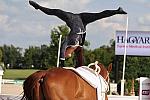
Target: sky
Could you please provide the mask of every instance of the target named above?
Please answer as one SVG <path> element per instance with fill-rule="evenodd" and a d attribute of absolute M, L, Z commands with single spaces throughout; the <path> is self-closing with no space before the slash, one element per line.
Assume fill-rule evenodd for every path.
<path fill-rule="evenodd" d="M 133 31 L 150 31 L 150 0 L 34 0 L 34 1 L 43 6 L 49 8 L 57 8 L 75 13 L 88 12 L 100 12 L 104 10 L 113 9 L 118 9 L 116 8 L 121 7 L 129 14 L 125 15 L 116 15 L 108 18 L 102 19 L 92 23 L 87 26 L 87 33 L 86 40 L 90 42 L 90 49 L 93 49 L 98 48 L 103 45 L 109 45 L 110 40 L 115 38 L 115 34 L 116 30 L 125 30 L 126 28 L 126 23 L 127 15 L 129 19 L 129 23 L 128 30 Z M 0 46 L 3 46 L 4 44 L 9 45 L 13 45 L 16 47 L 27 48 L 30 46 L 40 46 L 44 44 L 49 45 L 50 41 L 51 41 L 50 34 L 51 30 L 56 27 L 61 25 L 65 25 L 65 23 L 61 20 L 54 16 L 49 16 L 38 10 L 36 10 L 31 6 L 30 6 L 28 2 L 30 0 L 0 0 Z"/>

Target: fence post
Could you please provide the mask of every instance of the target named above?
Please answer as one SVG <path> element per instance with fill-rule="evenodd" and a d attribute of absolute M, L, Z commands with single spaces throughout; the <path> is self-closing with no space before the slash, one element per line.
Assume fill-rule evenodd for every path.
<path fill-rule="evenodd" d="M 2 81 L 3 72 L 4 72 L 1 66 L 0 67 L 0 95 L 1 93 Z"/>

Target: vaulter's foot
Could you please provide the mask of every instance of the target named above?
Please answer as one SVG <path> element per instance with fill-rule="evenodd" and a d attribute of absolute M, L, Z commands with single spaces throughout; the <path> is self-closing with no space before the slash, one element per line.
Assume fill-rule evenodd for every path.
<path fill-rule="evenodd" d="M 35 2 L 30 0 L 29 3 L 31 5 L 36 9 L 39 9 L 40 6 Z"/>
<path fill-rule="evenodd" d="M 126 12 L 120 7 L 117 9 L 119 15 L 120 14 L 127 14 L 127 12 Z"/>

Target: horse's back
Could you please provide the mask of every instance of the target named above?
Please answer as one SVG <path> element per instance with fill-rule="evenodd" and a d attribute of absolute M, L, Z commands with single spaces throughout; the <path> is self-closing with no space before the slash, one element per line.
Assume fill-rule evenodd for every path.
<path fill-rule="evenodd" d="M 87 98 L 90 96 L 93 96 L 93 100 L 94 100 L 95 94 L 91 94 L 94 93 L 95 93 L 95 89 L 94 89 L 86 82 L 77 74 L 74 71 L 62 68 L 56 68 L 48 70 L 48 72 L 45 77 L 43 81 L 44 81 L 43 84 L 43 88 L 46 94 L 45 95 L 46 98 L 48 99 L 55 100 L 59 100 L 61 97 L 61 100 L 90 100 L 92 100 Z M 87 99 L 85 99 L 86 97 Z"/>

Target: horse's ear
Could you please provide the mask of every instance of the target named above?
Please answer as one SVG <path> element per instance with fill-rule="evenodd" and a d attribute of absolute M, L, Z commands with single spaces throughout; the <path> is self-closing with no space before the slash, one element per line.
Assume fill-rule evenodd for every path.
<path fill-rule="evenodd" d="M 107 69 L 109 71 L 107 72 L 111 72 L 112 68 L 112 63 L 110 63 Z"/>

